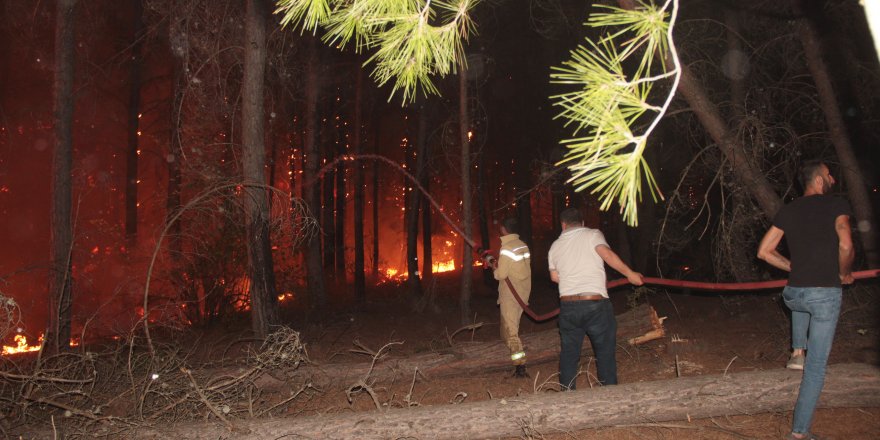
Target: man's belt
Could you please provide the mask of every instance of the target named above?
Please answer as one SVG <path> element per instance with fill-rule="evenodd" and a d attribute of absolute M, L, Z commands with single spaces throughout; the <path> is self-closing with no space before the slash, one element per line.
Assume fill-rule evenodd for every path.
<path fill-rule="evenodd" d="M 598 294 L 577 294 L 575 295 L 568 295 L 560 296 L 560 301 L 564 302 L 575 301 L 594 301 L 603 300 L 607 298 L 603 296 Z"/>

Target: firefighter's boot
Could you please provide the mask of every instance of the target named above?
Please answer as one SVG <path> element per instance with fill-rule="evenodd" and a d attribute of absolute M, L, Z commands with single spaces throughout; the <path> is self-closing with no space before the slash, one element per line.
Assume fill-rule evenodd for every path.
<path fill-rule="evenodd" d="M 513 374 L 513 377 L 518 378 L 529 378 L 530 376 L 527 371 L 525 366 L 524 364 L 522 365 L 517 365 Z"/>

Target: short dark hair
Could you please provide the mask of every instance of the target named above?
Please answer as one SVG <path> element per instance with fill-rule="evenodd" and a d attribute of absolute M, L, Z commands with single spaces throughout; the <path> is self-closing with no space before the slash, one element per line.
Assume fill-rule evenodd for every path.
<path fill-rule="evenodd" d="M 573 207 L 569 207 L 561 212 L 559 216 L 561 222 L 567 225 L 578 225 L 583 223 L 583 217 L 579 209 Z"/>
<path fill-rule="evenodd" d="M 808 160 L 801 165 L 798 176 L 799 183 L 805 191 L 809 185 L 816 176 L 819 175 L 823 166 L 827 166 L 822 160 Z"/>
<path fill-rule="evenodd" d="M 502 226 L 504 227 L 508 234 L 519 234 L 519 223 L 517 217 L 506 217 L 502 222 Z"/>

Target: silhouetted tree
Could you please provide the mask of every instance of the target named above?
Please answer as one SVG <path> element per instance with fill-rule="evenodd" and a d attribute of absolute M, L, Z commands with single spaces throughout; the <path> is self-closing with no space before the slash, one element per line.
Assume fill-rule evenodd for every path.
<path fill-rule="evenodd" d="M 271 249 L 269 227 L 270 215 L 267 196 L 265 171 L 266 163 L 264 113 L 264 92 L 266 57 L 266 29 L 268 6 L 266 0 L 247 0 L 246 7 L 244 58 L 244 74 L 242 86 L 242 169 L 245 186 L 243 190 L 246 224 L 246 242 L 248 249 L 248 273 L 250 277 L 250 295 L 252 318 L 252 330 L 260 337 L 265 337 L 272 327 L 280 322 Z"/>
<path fill-rule="evenodd" d="M 73 241 L 73 235 L 71 223 L 72 187 L 71 177 L 72 165 L 72 131 L 74 100 L 73 86 L 75 53 L 74 48 L 74 29 L 76 0 L 56 0 L 55 46 L 55 75 L 53 93 L 54 144 L 51 180 L 51 192 L 52 202 L 50 210 L 51 229 L 50 234 L 50 268 L 48 288 L 49 298 L 48 326 L 45 335 L 44 347 L 48 354 L 54 354 L 69 347 L 71 332 L 72 304 L 72 281 L 71 261 Z"/>
<path fill-rule="evenodd" d="M 130 247 L 135 245 L 138 227 L 138 189 L 139 127 L 141 108 L 141 88 L 143 65 L 143 49 L 145 30 L 143 19 L 143 0 L 132 0 L 133 15 L 133 41 L 131 47 L 131 58 L 129 68 L 129 91 L 128 114 L 128 142 L 126 154 L 125 218 L 125 234 Z"/>

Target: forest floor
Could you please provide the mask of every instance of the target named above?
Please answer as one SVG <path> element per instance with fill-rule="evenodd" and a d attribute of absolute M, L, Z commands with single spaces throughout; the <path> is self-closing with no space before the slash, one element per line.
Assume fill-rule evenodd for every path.
<path fill-rule="evenodd" d="M 784 368 L 790 352 L 789 318 L 778 290 L 717 295 L 677 291 L 651 290 L 636 294 L 631 287 L 622 287 L 610 292 L 616 315 L 641 302 L 649 302 L 665 320 L 668 337 L 639 346 L 618 349 L 618 369 L 620 383 L 651 381 L 687 376 Z M 447 346 L 447 336 L 462 327 L 458 302 L 458 277 L 445 277 L 435 283 L 437 297 L 435 310 L 412 313 L 405 286 L 376 287 L 363 311 L 331 313 L 300 328 L 311 360 L 323 363 L 368 360 L 364 355 L 351 353 L 354 341 L 375 350 L 391 342 L 404 342 L 393 347 L 393 356 L 405 356 Z M 404 397 L 412 390 L 411 402 L 422 406 L 509 398 L 534 393 L 537 386 L 559 371 L 555 362 L 527 365 L 532 379 L 513 378 L 510 372 L 493 371 L 464 377 L 424 378 L 400 377 L 393 383 L 379 383 L 374 387 L 383 406 L 405 406 Z M 790 431 L 792 412 L 740 415 L 721 418 L 606 428 L 576 432 L 524 432 L 521 438 L 567 439 L 780 439 Z M 862 282 L 846 289 L 843 309 L 829 363 L 859 362 L 880 365 L 880 285 Z M 836 409 L 818 409 L 812 431 L 835 439 L 880 439 L 880 408 Z M 478 330 L 457 333 L 455 341 L 491 341 L 499 338 L 497 292 L 476 280 L 472 304 L 473 322 L 483 324 Z M 334 390 L 329 389 L 290 411 L 300 417 L 327 412 L 375 410 L 375 405 L 366 392 L 354 397 L 350 405 L 343 386 Z M 536 278 L 530 305 L 539 314 L 558 307 L 555 287 L 549 280 Z M 587 355 L 582 366 L 591 372 L 578 378 L 578 393 L 589 393 L 596 367 Z M 521 322 L 521 334 L 557 328 L 556 319 L 537 324 L 524 315 Z M 292 323 L 306 319 L 293 312 Z M 672 335 L 685 341 L 672 344 Z"/>
<path fill-rule="evenodd" d="M 617 357 L 620 383 L 646 382 L 692 376 L 779 369 L 784 368 L 790 352 L 789 314 L 782 304 L 780 290 L 720 294 L 653 289 L 635 289 L 625 286 L 610 291 L 616 315 L 638 304 L 649 303 L 665 321 L 667 337 L 637 346 L 619 345 Z M 354 307 L 350 286 L 328 286 L 331 302 L 323 316 L 311 315 L 296 298 L 283 304 L 284 323 L 299 333 L 311 361 L 318 364 L 369 362 L 370 356 L 355 352 L 364 348 L 375 352 L 387 344 L 390 356 L 401 357 L 449 347 L 450 336 L 463 327 L 458 304 L 459 279 L 455 273 L 436 277 L 431 289 L 435 295 L 434 305 L 421 313 L 413 312 L 406 285 L 387 283 L 368 288 L 366 305 Z M 527 365 L 531 378 L 513 378 L 511 372 L 494 370 L 453 377 L 413 377 L 412 371 L 371 385 L 379 405 L 386 407 L 430 406 L 513 398 L 540 393 L 557 392 L 558 387 L 541 384 L 553 383 L 559 367 L 556 361 Z M 629 439 L 781 439 L 790 431 L 792 412 L 753 414 L 609 427 L 579 431 L 539 432 L 525 425 L 519 438 L 624 440 Z M 880 365 L 880 283 L 868 279 L 844 290 L 844 303 L 829 363 L 857 363 Z M 319 389 L 297 398 L 284 413 L 275 412 L 275 417 L 307 418 L 314 415 L 376 410 L 376 402 L 366 393 L 347 395 L 350 383 L 322 384 Z M 832 439 L 880 439 L 880 408 L 834 408 L 817 410 L 812 431 Z M 217 362 L 216 356 L 232 359 L 249 349 L 240 341 L 250 341 L 248 315 L 243 315 L 231 322 L 200 329 L 190 329 L 200 362 Z M 475 276 L 471 323 L 482 323 L 477 329 L 458 332 L 451 338 L 454 343 L 499 340 L 497 292 Z M 531 308 L 540 314 L 558 307 L 556 288 L 547 278 L 534 277 Z M 595 364 L 586 352 L 581 367 L 589 372 L 579 377 L 577 393 L 590 393 L 595 379 Z M 556 318 L 540 324 L 522 316 L 520 334 L 557 329 Z M 288 391 L 263 397 L 271 401 L 283 400 Z M 31 431 L 21 438 L 45 438 Z"/>

